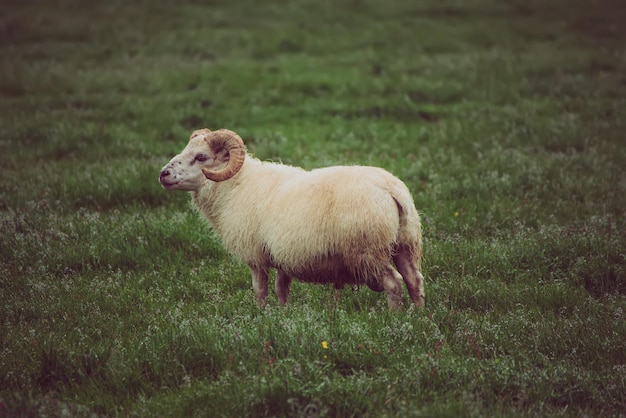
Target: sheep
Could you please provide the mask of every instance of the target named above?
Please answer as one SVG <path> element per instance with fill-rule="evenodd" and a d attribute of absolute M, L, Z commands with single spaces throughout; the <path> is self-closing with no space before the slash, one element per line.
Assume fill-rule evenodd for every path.
<path fill-rule="evenodd" d="M 385 291 L 389 308 L 398 308 L 402 302 L 402 280 L 412 301 L 418 307 L 424 307 L 424 279 L 420 270 L 422 251 L 421 221 L 409 190 L 401 180 L 381 168 L 362 166 L 333 166 L 309 171 L 289 165 L 261 161 L 248 153 L 242 140 L 235 132 L 225 129 L 211 131 L 205 128 L 193 132 L 185 149 L 165 165 L 158 176 L 163 189 L 191 192 L 192 203 L 208 221 L 226 249 L 247 264 L 251 272 L 253 289 L 258 304 L 265 307 L 268 297 L 268 279 L 271 268 L 276 270 L 275 291 L 280 305 L 286 304 L 292 279 L 313 283 L 332 284 L 339 290 L 345 285 L 357 286 L 364 285 L 377 292 Z"/>

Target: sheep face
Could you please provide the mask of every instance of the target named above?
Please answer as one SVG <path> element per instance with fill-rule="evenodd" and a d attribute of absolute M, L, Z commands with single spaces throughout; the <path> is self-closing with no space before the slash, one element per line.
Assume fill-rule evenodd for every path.
<path fill-rule="evenodd" d="M 207 129 L 193 131 L 188 144 L 182 152 L 173 158 L 160 172 L 159 181 L 163 187 L 168 190 L 197 191 L 209 180 L 217 182 L 226 180 L 236 174 L 243 164 L 245 156 L 245 147 L 240 137 L 231 131 L 225 130 L 211 131 Z"/>

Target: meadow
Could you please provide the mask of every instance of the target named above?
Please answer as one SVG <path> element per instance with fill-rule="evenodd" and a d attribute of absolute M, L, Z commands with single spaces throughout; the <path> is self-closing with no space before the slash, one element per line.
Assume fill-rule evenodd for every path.
<path fill-rule="evenodd" d="M 0 8 L 0 416 L 168 416 L 445 417 L 626 416 L 626 26 L 626 8 L 621 0 L 419 0 L 292 0 L 191 0 L 82 2 L 77 0 L 6 0 Z M 377 165 L 406 181 L 424 223 L 426 308 L 388 311 L 385 296 L 359 287 L 338 292 L 329 287 L 294 283 L 288 306 L 282 309 L 273 294 L 266 310 L 255 305 L 248 268 L 226 252 L 189 203 L 188 194 L 163 191 L 157 180 L 160 168 L 184 147 L 192 130 L 228 128 L 240 134 L 255 157 L 311 168 L 339 164 Z"/>

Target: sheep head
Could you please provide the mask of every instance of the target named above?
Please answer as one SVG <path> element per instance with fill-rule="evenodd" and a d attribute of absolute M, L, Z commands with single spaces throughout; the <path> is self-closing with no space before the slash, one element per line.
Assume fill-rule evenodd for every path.
<path fill-rule="evenodd" d="M 227 180 L 235 175 L 241 168 L 245 159 L 246 149 L 242 140 L 235 132 L 224 129 L 213 131 L 206 129 L 193 131 L 188 144 L 182 152 L 173 158 L 160 172 L 159 180 L 164 189 L 171 190 L 196 191 L 200 189 L 207 179 L 214 182 L 219 182 Z"/>

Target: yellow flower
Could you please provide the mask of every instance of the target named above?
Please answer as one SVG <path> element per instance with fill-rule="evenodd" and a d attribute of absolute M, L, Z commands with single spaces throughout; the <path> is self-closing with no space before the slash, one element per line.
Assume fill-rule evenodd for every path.
<path fill-rule="evenodd" d="M 454 217 L 459 217 L 459 212 L 457 211 L 454 212 Z"/>
<path fill-rule="evenodd" d="M 322 341 L 321 344 L 323 349 L 327 349 L 328 347 L 328 343 L 326 341 Z"/>

